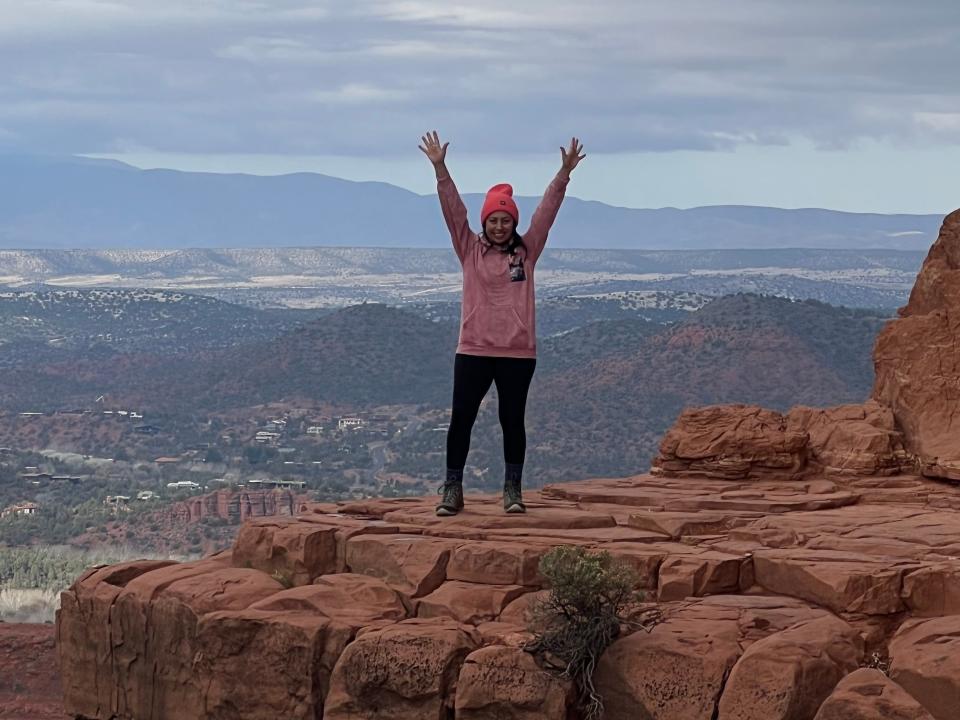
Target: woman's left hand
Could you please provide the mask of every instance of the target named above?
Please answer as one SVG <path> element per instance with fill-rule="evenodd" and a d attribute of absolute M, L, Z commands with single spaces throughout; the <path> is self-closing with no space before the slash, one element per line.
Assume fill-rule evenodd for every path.
<path fill-rule="evenodd" d="M 568 173 L 572 171 L 585 156 L 585 154 L 581 154 L 583 147 L 577 138 L 573 136 L 568 150 L 561 146 L 562 162 L 562 170 Z"/>

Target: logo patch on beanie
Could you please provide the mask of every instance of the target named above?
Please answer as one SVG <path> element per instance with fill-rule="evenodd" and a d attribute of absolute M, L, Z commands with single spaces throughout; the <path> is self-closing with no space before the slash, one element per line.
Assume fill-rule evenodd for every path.
<path fill-rule="evenodd" d="M 506 201 L 504 200 L 500 200 L 499 203 L 500 205 L 504 206 L 506 205 Z"/>

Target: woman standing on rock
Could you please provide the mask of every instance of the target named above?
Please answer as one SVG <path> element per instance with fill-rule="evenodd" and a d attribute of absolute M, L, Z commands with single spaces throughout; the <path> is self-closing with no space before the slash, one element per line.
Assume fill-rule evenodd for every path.
<path fill-rule="evenodd" d="M 463 270 L 463 296 L 460 333 L 454 364 L 454 384 L 451 420 L 447 437 L 447 471 L 437 515 L 456 515 L 464 506 L 462 480 L 472 429 L 482 400 L 493 382 L 497 385 L 499 418 L 504 438 L 505 475 L 503 497 L 504 509 L 509 513 L 525 513 L 521 492 L 521 479 L 526 447 L 524 416 L 527 394 L 536 364 L 534 269 L 561 204 L 572 171 L 585 156 L 577 138 L 572 138 L 569 150 L 561 147 L 562 165 L 534 213 L 527 233 L 518 235 L 519 214 L 510 184 L 498 184 L 489 189 L 481 210 L 482 233 L 474 233 L 469 226 L 467 210 L 444 163 L 448 143 L 441 144 L 436 131 L 423 135 L 420 147 L 435 167 L 441 209 Z"/>

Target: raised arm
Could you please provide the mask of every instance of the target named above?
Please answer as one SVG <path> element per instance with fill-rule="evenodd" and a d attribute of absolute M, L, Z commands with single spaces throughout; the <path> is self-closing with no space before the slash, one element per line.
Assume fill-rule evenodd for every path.
<path fill-rule="evenodd" d="M 575 136 L 571 142 L 569 150 L 561 147 L 562 161 L 561 169 L 551 181 L 542 199 L 533 214 L 529 228 L 523 237 L 527 247 L 529 257 L 533 263 L 538 259 L 546 243 L 547 237 L 561 205 L 565 195 L 565 190 L 570 178 L 571 172 L 586 155 L 581 153 L 583 148 Z"/>
<path fill-rule="evenodd" d="M 462 263 L 466 255 L 469 242 L 473 235 L 469 227 L 467 210 L 445 164 L 445 155 L 449 143 L 440 144 L 437 131 L 422 136 L 422 143 L 419 147 L 433 164 L 437 180 L 437 190 L 443 216 L 449 230 L 456 254 Z"/>

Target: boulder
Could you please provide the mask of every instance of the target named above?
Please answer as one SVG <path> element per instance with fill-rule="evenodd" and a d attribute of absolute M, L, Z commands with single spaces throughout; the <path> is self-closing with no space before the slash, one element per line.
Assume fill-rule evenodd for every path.
<path fill-rule="evenodd" d="M 695 605 L 681 610 L 667 617 L 650 632 L 639 631 L 614 642 L 601 657 L 594 675 L 594 683 L 604 703 L 605 718 L 648 718 L 652 720 L 712 720 L 725 679 L 740 655 L 739 636 L 739 613 L 736 609 L 720 606 Z"/>
<path fill-rule="evenodd" d="M 445 575 L 450 580 L 497 585 L 521 585 L 535 588 L 539 588 L 544 582 L 538 570 L 540 560 L 551 547 L 544 544 L 508 542 L 472 542 L 461 544 L 452 551 Z"/>
<path fill-rule="evenodd" d="M 936 720 L 956 720 L 960 711 L 960 614 L 937 618 L 907 620 L 895 634 L 889 645 L 890 663 L 890 678 L 902 687 L 925 707 Z"/>
<path fill-rule="evenodd" d="M 807 459 L 807 434 L 789 429 L 785 417 L 779 413 L 756 406 L 735 404 L 689 408 L 683 411 L 661 441 L 659 453 L 652 463 L 651 473 L 669 476 L 694 475 L 728 479 L 754 479 L 766 477 L 797 478 L 805 471 Z"/>
<path fill-rule="evenodd" d="M 453 713 L 457 681 L 464 659 L 478 647 L 479 637 L 475 630 L 450 620 L 429 619 L 412 619 L 358 635 L 343 653 L 334 668 L 323 716 L 324 720 L 416 720 L 447 717 Z"/>
<path fill-rule="evenodd" d="M 832 693 L 821 706 L 813 720 L 934 720 L 933 716 L 902 688 L 877 669 L 864 668 L 851 673 L 838 684 Z"/>
<path fill-rule="evenodd" d="M 442 617 L 451 618 L 463 623 L 475 625 L 493 620 L 499 617 L 508 604 L 527 593 L 530 589 L 515 585 L 497 585 L 456 581 L 447 581 L 435 590 L 417 601 L 417 617 L 423 618 Z"/>
<path fill-rule="evenodd" d="M 827 408 L 794 407 L 786 414 L 787 426 L 790 430 L 808 435 L 808 462 L 817 465 L 825 472 L 858 475 L 890 475 L 910 467 L 913 461 L 903 446 L 902 434 L 896 429 L 893 411 L 873 399 L 862 404 L 844 405 Z"/>
<path fill-rule="evenodd" d="M 748 648 L 734 667 L 726 684 L 719 705 L 718 720 L 809 720 L 840 679 L 858 667 L 863 654 L 863 643 L 858 633 L 844 621 L 831 615 L 798 624 L 757 641 Z"/>
<path fill-rule="evenodd" d="M 539 668 L 531 655 L 520 648 L 494 645 L 477 650 L 467 656 L 460 673 L 456 691 L 455 714 L 457 720 L 489 720 L 494 717 L 500 720 L 567 720 L 570 707 L 574 701 L 574 689 L 571 681 Z"/>
<path fill-rule="evenodd" d="M 960 615 L 960 561 L 950 560 L 931 564 L 908 574 L 904 580 L 902 594 L 905 603 L 915 617 L 933 617 L 945 615 Z"/>
<path fill-rule="evenodd" d="M 258 519 L 245 523 L 239 530 L 233 546 L 233 562 L 236 567 L 254 568 L 275 577 L 284 584 L 297 586 L 310 584 L 315 577 L 336 571 L 336 527 L 320 525 L 294 518 L 282 519 Z"/>
<path fill-rule="evenodd" d="M 432 592 L 445 580 L 447 564 L 451 553 L 459 543 L 451 540 L 420 535 L 399 534 L 357 535 L 346 541 L 345 562 L 351 572 L 380 578 L 393 588 L 413 598 L 421 597 Z"/>

